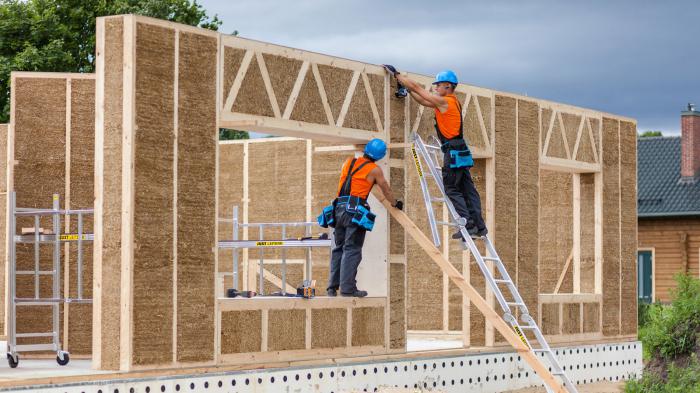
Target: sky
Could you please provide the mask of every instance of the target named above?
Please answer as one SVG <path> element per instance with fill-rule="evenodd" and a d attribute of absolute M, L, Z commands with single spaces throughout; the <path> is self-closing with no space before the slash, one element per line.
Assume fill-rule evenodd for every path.
<path fill-rule="evenodd" d="M 347 1 L 315 0 L 270 1 L 262 0 L 198 0 L 211 15 L 216 14 L 224 21 L 220 31 L 226 33 L 237 31 L 243 37 L 370 63 L 394 65 L 401 70 L 430 75 L 445 69 L 453 69 L 463 83 L 550 100 L 627 116 L 637 119 L 639 131 L 662 130 L 666 136 L 680 133 L 680 112 L 691 102 L 700 104 L 700 46 L 696 44 L 700 35 L 700 1 L 498 1 L 378 1 L 359 0 Z"/>

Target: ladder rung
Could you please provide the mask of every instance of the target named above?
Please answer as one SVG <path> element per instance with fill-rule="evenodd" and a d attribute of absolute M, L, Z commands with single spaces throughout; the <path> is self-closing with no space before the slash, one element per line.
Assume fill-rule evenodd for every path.
<path fill-rule="evenodd" d="M 516 302 L 507 302 L 506 304 L 509 306 L 515 306 L 519 307 L 521 306 L 525 306 L 525 304 L 524 303 Z"/>
<path fill-rule="evenodd" d="M 538 328 L 537 326 L 531 325 L 523 325 L 525 326 L 520 326 L 520 329 L 523 330 L 534 330 Z"/>
<path fill-rule="evenodd" d="M 445 198 L 432 197 L 431 200 L 433 202 L 445 202 Z"/>
<path fill-rule="evenodd" d="M 512 283 L 512 281 L 510 280 L 498 279 L 494 279 L 494 282 L 499 283 Z"/>
<path fill-rule="evenodd" d="M 498 261 L 501 259 L 497 257 L 481 256 L 481 257 L 482 259 L 486 261 Z"/>
<path fill-rule="evenodd" d="M 439 225 L 445 225 L 453 227 L 457 227 L 459 226 L 451 222 L 441 221 L 437 221 L 435 222 Z"/>

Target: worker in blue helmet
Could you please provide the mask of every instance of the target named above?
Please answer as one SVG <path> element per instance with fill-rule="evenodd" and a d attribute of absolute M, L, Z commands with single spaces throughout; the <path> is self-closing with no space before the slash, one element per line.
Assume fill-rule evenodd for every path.
<path fill-rule="evenodd" d="M 459 215 L 464 218 L 467 231 L 472 237 L 484 237 L 488 232 L 482 216 L 480 197 L 470 174 L 470 168 L 474 165 L 473 158 L 463 134 L 462 108 L 454 92 L 459 82 L 457 76 L 452 70 L 445 70 L 438 73 L 432 85 L 432 92 L 428 91 L 419 84 L 398 71 L 392 65 L 384 65 L 385 70 L 395 77 L 398 83 L 407 89 L 414 100 L 418 103 L 434 110 L 435 118 L 435 128 L 444 156 L 442 175 L 445 192 L 450 199 Z M 461 232 L 457 231 L 452 237 L 459 240 L 462 236 Z"/>
<path fill-rule="evenodd" d="M 326 207 L 318 219 L 320 225 L 326 227 L 334 227 L 334 237 L 335 243 L 331 253 L 329 279 L 327 291 L 328 296 L 337 296 L 339 290 L 342 296 L 363 297 L 367 296 L 367 291 L 358 289 L 356 280 L 357 270 L 362 258 L 362 250 L 366 232 L 372 230 L 376 216 L 371 211 L 367 200 L 372 188 L 376 184 L 393 207 L 403 210 L 403 202 L 395 199 L 381 168 L 375 163 L 386 155 L 387 145 L 382 139 L 373 139 L 364 147 L 364 154 L 360 157 L 348 157 L 343 165 L 337 191 L 337 197 L 330 206 Z"/>

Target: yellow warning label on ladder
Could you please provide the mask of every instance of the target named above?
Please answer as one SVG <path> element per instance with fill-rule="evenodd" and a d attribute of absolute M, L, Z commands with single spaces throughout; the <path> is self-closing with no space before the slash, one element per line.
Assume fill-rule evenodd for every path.
<path fill-rule="evenodd" d="M 412 145 L 412 154 L 414 158 L 415 163 L 419 177 L 423 177 L 422 169 L 421 166 L 416 150 L 415 145 Z"/>
<path fill-rule="evenodd" d="M 529 345 L 527 341 L 523 335 L 522 332 L 518 326 L 515 326 L 514 329 L 516 333 L 524 344 L 529 347 Z"/>
<path fill-rule="evenodd" d="M 63 241 L 75 241 L 79 240 L 79 236 L 81 235 L 75 234 L 63 234 L 65 235 L 60 235 L 60 240 Z M 82 235 L 82 240 L 87 240 L 88 238 L 89 237 L 85 234 Z"/>
<path fill-rule="evenodd" d="M 279 246 L 283 245 L 283 242 L 281 241 L 257 241 L 256 244 L 256 246 Z"/>

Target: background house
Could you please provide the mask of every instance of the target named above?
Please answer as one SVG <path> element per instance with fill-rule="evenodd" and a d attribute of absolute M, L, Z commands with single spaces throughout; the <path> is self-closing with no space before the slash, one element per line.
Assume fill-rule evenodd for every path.
<path fill-rule="evenodd" d="M 648 302 L 653 300 L 670 301 L 670 290 L 675 286 L 674 275 L 683 272 L 696 276 L 700 275 L 700 112 L 695 110 L 693 105 L 689 104 L 686 110 L 681 113 L 682 135 L 678 137 L 647 137 L 638 139 L 638 292 L 640 300 Z"/>

